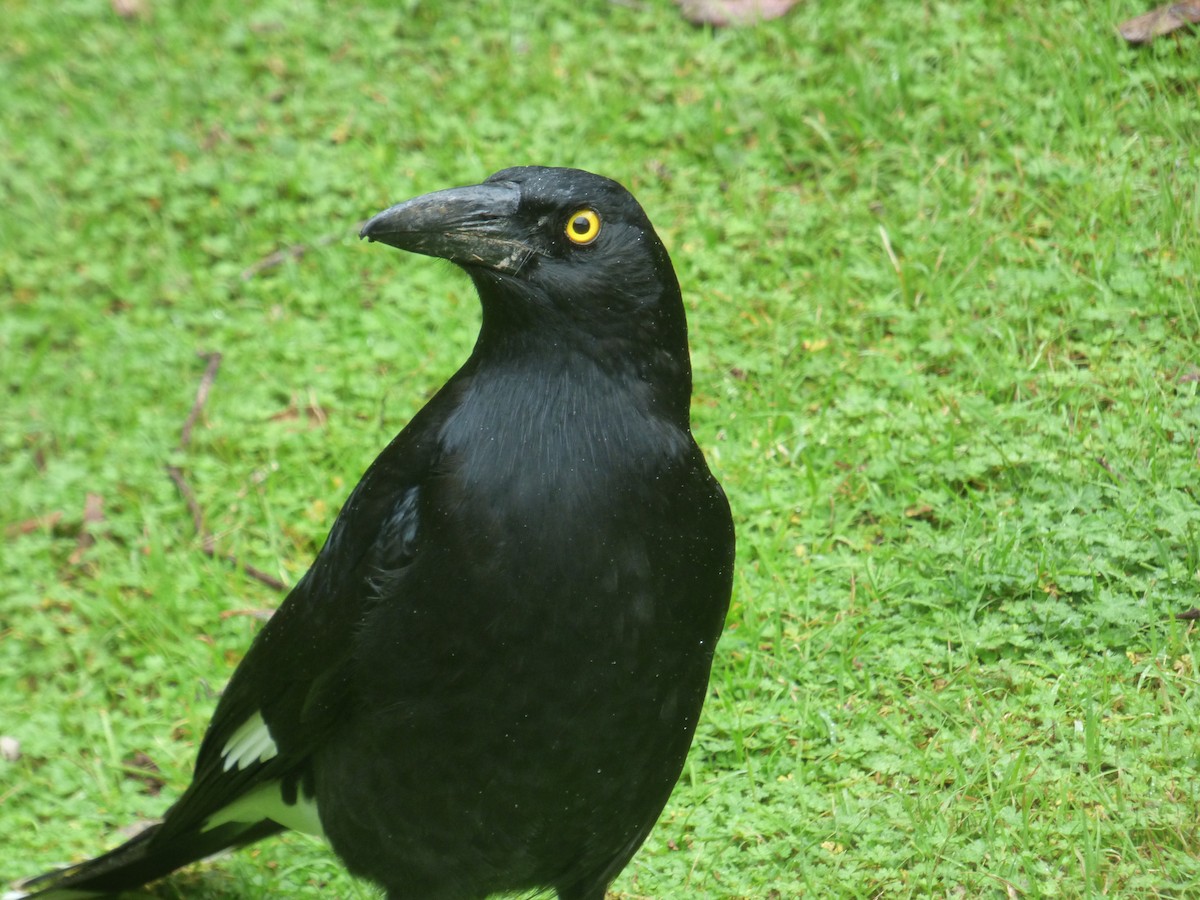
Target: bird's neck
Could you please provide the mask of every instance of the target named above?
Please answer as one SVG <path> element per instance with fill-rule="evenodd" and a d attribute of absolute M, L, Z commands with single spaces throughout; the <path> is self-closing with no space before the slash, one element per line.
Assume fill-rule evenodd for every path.
<path fill-rule="evenodd" d="M 544 348 L 537 354 L 506 353 L 493 357 L 480 347 L 460 373 L 456 407 L 443 426 L 441 437 L 442 448 L 449 453 L 480 454 L 489 464 L 552 473 L 567 464 L 585 469 L 597 467 L 615 473 L 629 466 L 651 469 L 689 455 L 693 444 L 686 416 L 655 394 L 654 386 L 628 372 L 615 373 L 589 356 L 565 351 L 564 347 Z"/>
<path fill-rule="evenodd" d="M 531 397 L 553 381 L 570 386 L 572 399 L 602 405 L 611 401 L 650 416 L 666 420 L 686 432 L 690 423 L 691 372 L 686 325 L 677 289 L 672 303 L 655 304 L 656 314 L 642 310 L 614 315 L 610 310 L 583 323 L 561 309 L 488 294 L 490 285 L 479 285 L 484 311 L 479 337 L 465 371 L 495 373 L 488 377 L 527 379 Z M 579 304 L 586 309 L 600 304 Z"/>

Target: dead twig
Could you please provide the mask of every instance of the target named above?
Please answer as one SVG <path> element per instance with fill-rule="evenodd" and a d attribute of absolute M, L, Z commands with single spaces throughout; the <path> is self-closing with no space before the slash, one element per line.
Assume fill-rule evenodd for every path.
<path fill-rule="evenodd" d="M 202 541 L 202 550 L 209 556 L 214 555 L 214 538 L 205 526 L 203 512 L 180 467 L 168 463 L 165 468 L 168 475 L 179 491 L 192 517 L 195 529 Z"/>
<path fill-rule="evenodd" d="M 215 539 L 206 527 L 204 513 L 181 468 L 173 464 L 166 464 L 164 468 L 168 476 L 175 485 L 189 510 L 197 534 L 201 540 L 201 550 L 208 557 L 222 560 L 239 569 L 250 577 L 280 592 L 287 591 L 287 585 L 275 577 L 237 559 L 234 555 L 218 553 L 215 546 Z M 177 450 L 185 450 L 190 443 L 193 428 L 205 405 L 219 369 L 222 357 L 219 352 L 199 354 L 207 363 L 198 388 L 195 399 L 181 432 L 181 437 Z"/>
<path fill-rule="evenodd" d="M 242 609 L 240 610 L 228 610 L 224 611 L 219 615 L 222 620 L 235 617 L 243 616 L 260 620 L 265 621 L 272 617 L 272 610 L 254 609 Z"/>
<path fill-rule="evenodd" d="M 344 234 L 339 232 L 320 237 L 310 244 L 302 243 L 294 244 L 271 253 L 252 264 L 242 271 L 240 275 L 241 280 L 247 281 L 261 273 L 289 261 L 299 259 L 312 248 L 325 246 L 343 238 Z M 355 226 L 356 234 L 365 225 L 367 220 L 364 219 Z"/>
<path fill-rule="evenodd" d="M 206 368 L 203 374 L 191 409 L 183 427 L 178 449 L 185 450 L 190 443 L 192 430 L 207 400 L 222 360 L 222 356 L 220 352 L 200 353 L 201 358 L 206 360 Z"/>
<path fill-rule="evenodd" d="M 247 563 L 241 562 L 231 554 L 218 554 L 205 550 L 207 556 L 220 559 L 239 569 L 249 577 L 279 592 L 288 592 L 288 587 L 285 583 L 271 575 Z M 266 618 L 270 618 L 270 612 L 266 612 Z"/>

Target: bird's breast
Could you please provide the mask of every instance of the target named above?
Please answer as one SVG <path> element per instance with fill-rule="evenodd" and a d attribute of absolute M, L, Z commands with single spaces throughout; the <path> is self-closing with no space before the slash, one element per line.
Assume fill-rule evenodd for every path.
<path fill-rule="evenodd" d="M 444 423 L 440 437 L 442 452 L 441 471 L 458 484 L 463 496 L 478 504 L 482 514 L 507 510 L 531 525 L 553 511 L 573 519 L 603 512 L 621 494 L 650 487 L 673 462 L 687 455 L 693 443 L 687 431 L 657 415 L 637 382 L 615 378 L 577 360 L 577 364 L 543 370 L 520 368 L 473 378 L 460 403 Z"/>

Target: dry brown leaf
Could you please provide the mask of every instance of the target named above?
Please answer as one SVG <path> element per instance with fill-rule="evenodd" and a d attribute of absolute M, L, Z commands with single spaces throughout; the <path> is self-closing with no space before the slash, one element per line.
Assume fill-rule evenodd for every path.
<path fill-rule="evenodd" d="M 1139 45 L 1147 43 L 1161 36 L 1192 25 L 1200 24 L 1200 0 L 1185 0 L 1185 2 L 1167 4 L 1150 12 L 1123 22 L 1118 27 L 1121 36 L 1130 43 Z"/>
<path fill-rule="evenodd" d="M 328 419 L 327 413 L 311 395 L 308 403 L 301 406 L 296 395 L 293 395 L 287 408 L 268 417 L 270 421 L 276 422 L 295 421 L 304 418 L 309 428 L 316 428 L 325 425 Z"/>
<path fill-rule="evenodd" d="M 166 780 L 161 776 L 159 767 L 147 754 L 138 750 L 133 756 L 124 761 L 127 771 L 127 777 L 142 783 L 146 794 L 156 796 L 161 792 Z"/>
<path fill-rule="evenodd" d="M 61 511 L 53 511 L 42 515 L 6 526 L 5 533 L 7 537 L 15 537 L 32 533 L 36 531 L 53 528 L 62 518 L 63 514 Z"/>
<path fill-rule="evenodd" d="M 794 6 L 799 0 L 677 0 L 683 15 L 689 22 L 720 27 L 747 25 L 780 17 Z"/>
<path fill-rule="evenodd" d="M 86 495 L 82 519 L 75 549 L 67 561 L 73 566 L 79 564 L 88 549 L 95 544 L 96 539 L 92 531 L 93 526 L 104 521 L 103 508 L 103 499 L 101 495 L 90 492 Z"/>
<path fill-rule="evenodd" d="M 111 6 L 115 14 L 124 19 L 132 19 L 141 17 L 147 13 L 147 5 L 140 0 L 111 0 Z"/>
<path fill-rule="evenodd" d="M 906 508 L 904 515 L 908 518 L 916 519 L 933 523 L 937 523 L 937 517 L 933 507 L 927 503 Z"/>

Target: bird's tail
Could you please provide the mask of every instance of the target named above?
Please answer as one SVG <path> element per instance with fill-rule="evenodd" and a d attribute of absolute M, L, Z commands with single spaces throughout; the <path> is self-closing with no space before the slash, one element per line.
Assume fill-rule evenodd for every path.
<path fill-rule="evenodd" d="M 16 890 L 3 895 L 2 900 L 81 900 L 88 897 L 100 897 L 134 889 L 164 876 L 189 863 L 206 858 L 222 851 L 246 845 L 282 830 L 274 821 L 265 820 L 253 824 L 230 822 L 207 831 L 168 835 L 161 834 L 161 825 L 152 826 L 125 843 L 99 857 L 38 876 L 18 884 Z"/>

